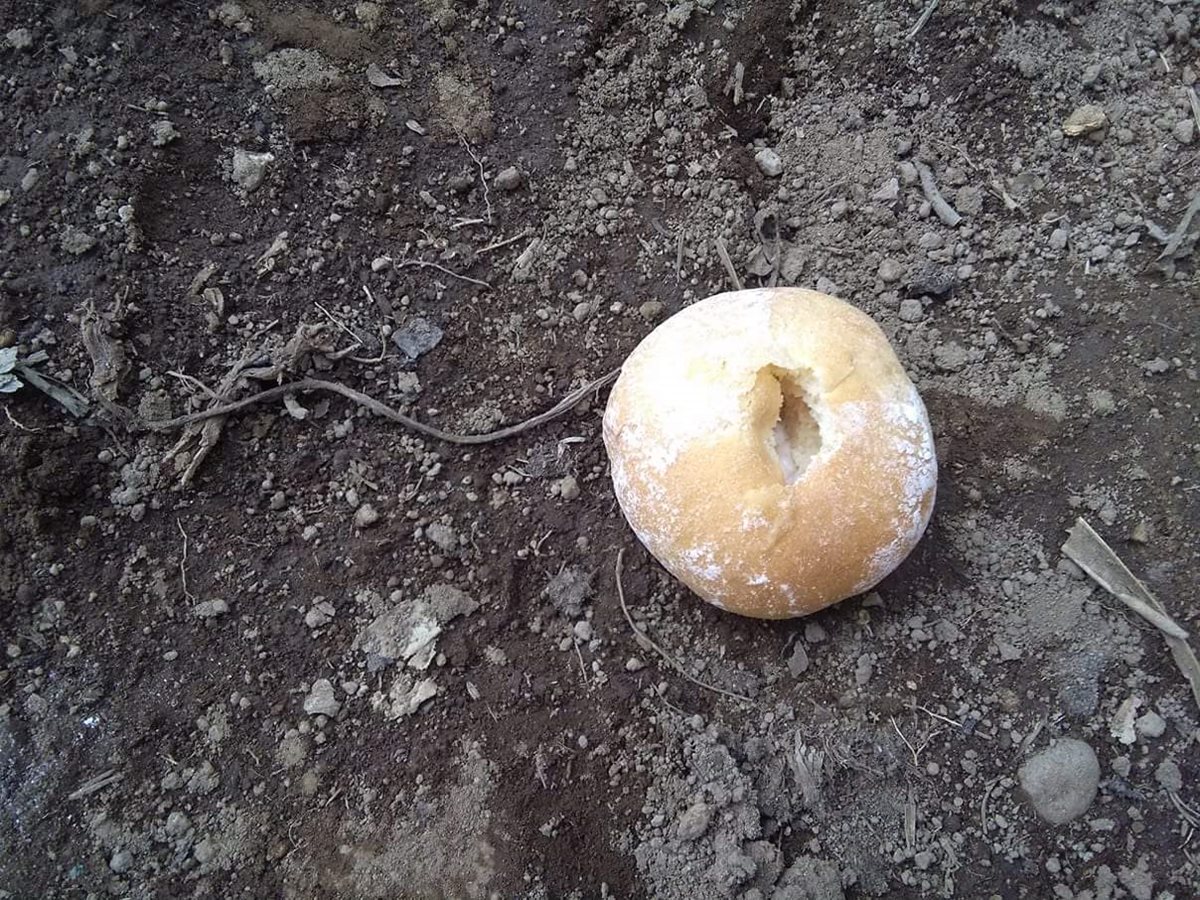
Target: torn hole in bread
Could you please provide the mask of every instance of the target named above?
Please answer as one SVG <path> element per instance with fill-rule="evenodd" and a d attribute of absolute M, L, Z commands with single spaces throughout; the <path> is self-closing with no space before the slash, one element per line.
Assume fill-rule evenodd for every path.
<path fill-rule="evenodd" d="M 788 370 L 775 366 L 768 366 L 759 373 L 760 390 L 769 391 L 772 395 L 771 404 L 775 411 L 766 437 L 767 449 L 777 464 L 783 484 L 792 485 L 800 480 L 822 448 L 821 429 L 813 406 L 818 402 L 812 387 L 814 380 L 812 373 L 802 369 Z"/>

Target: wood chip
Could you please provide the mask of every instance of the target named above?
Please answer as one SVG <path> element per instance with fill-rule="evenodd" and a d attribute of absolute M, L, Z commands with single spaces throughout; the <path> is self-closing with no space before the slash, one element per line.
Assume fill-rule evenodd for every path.
<path fill-rule="evenodd" d="M 1130 571 L 1109 546 L 1081 517 L 1076 522 L 1062 548 L 1063 553 L 1074 562 L 1100 586 L 1159 629 L 1163 634 L 1178 668 L 1190 685 L 1196 703 L 1200 708 L 1200 662 L 1188 644 L 1185 631 L 1169 615 L 1161 603 Z"/>

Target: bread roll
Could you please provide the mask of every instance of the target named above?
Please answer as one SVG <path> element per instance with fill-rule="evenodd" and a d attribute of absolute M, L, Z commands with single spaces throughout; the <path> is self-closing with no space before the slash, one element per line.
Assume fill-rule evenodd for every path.
<path fill-rule="evenodd" d="M 662 323 L 629 355 L 611 393 L 604 418 L 604 435 L 616 496 L 637 537 L 668 570 L 709 603 L 738 614 L 773 619 L 807 615 L 874 586 L 905 558 L 922 536 L 934 505 L 937 469 L 932 435 L 925 407 L 882 331 L 869 317 L 844 301 L 813 291 L 789 288 L 739 291 L 717 295 L 694 304 Z"/>

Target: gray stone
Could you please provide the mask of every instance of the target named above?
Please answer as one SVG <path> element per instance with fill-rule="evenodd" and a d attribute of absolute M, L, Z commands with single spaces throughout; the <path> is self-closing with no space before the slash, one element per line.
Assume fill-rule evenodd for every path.
<path fill-rule="evenodd" d="M 886 180 L 876 192 L 871 195 L 871 199 L 876 202 L 889 203 L 896 201 L 899 197 L 899 180 L 894 177 Z"/>
<path fill-rule="evenodd" d="M 151 144 L 156 147 L 164 147 L 179 138 L 180 134 L 171 121 L 167 119 L 162 119 L 152 122 L 149 127 L 151 134 Z"/>
<path fill-rule="evenodd" d="M 1155 779 L 1166 791 L 1177 793 L 1182 790 L 1183 782 L 1181 768 L 1172 760 L 1168 759 L 1159 764 L 1155 771 Z"/>
<path fill-rule="evenodd" d="M 195 617 L 201 619 L 207 619 L 216 618 L 228 612 L 229 608 L 227 602 L 222 599 L 204 600 L 192 607 L 192 612 Z"/>
<path fill-rule="evenodd" d="M 369 528 L 377 523 L 381 518 L 379 513 L 373 505 L 367 503 L 361 505 L 355 512 L 354 520 L 355 526 L 361 529 Z"/>
<path fill-rule="evenodd" d="M 564 500 L 569 501 L 577 499 L 580 495 L 580 490 L 577 479 L 574 476 L 568 475 L 558 480 L 557 484 L 559 494 Z"/>
<path fill-rule="evenodd" d="M 1153 710 L 1149 710 L 1138 718 L 1135 723 L 1135 727 L 1138 733 L 1145 737 L 1154 738 L 1161 737 L 1165 732 L 1167 723 L 1163 717 Z"/>
<path fill-rule="evenodd" d="M 439 327 L 423 317 L 414 317 L 407 322 L 404 327 L 393 333 L 392 338 L 393 342 L 397 347 L 410 361 L 414 361 L 437 346 L 442 340 L 444 333 Z"/>
<path fill-rule="evenodd" d="M 1195 122 L 1190 118 L 1178 121 L 1172 129 L 1172 134 L 1176 141 L 1183 145 L 1190 145 L 1195 138 Z"/>
<path fill-rule="evenodd" d="M 923 307 L 919 299 L 913 298 L 907 298 L 902 300 L 899 309 L 899 317 L 902 321 L 912 323 L 920 321 L 924 316 L 924 312 Z"/>
<path fill-rule="evenodd" d="M 335 696 L 333 685 L 329 679 L 318 679 L 313 684 L 303 703 L 303 710 L 310 715 L 325 715 L 329 717 L 335 717 L 342 706 Z"/>
<path fill-rule="evenodd" d="M 755 161 L 762 174 L 769 178 L 779 177 L 783 171 L 783 164 L 782 160 L 776 151 L 770 148 L 763 148 L 756 153 L 755 157 Z"/>
<path fill-rule="evenodd" d="M 794 645 L 793 650 L 787 661 L 787 666 L 790 672 L 793 677 L 798 677 L 804 673 L 809 667 L 810 663 L 809 656 L 804 645 L 798 640 Z"/>
<path fill-rule="evenodd" d="M 237 148 L 234 152 L 231 168 L 231 176 L 236 185 L 248 193 L 256 190 L 264 180 L 268 164 L 274 161 L 274 155 L 268 152 L 256 153 Z"/>
<path fill-rule="evenodd" d="M 707 831 L 712 819 L 712 810 L 710 806 L 699 800 L 686 810 L 680 817 L 677 824 L 677 835 L 680 840 L 691 841 L 698 839 Z"/>
<path fill-rule="evenodd" d="M 120 874 L 129 870 L 133 864 L 133 857 L 129 850 L 125 848 L 120 848 L 114 853 L 110 859 L 109 864 L 110 869 L 115 873 Z"/>
<path fill-rule="evenodd" d="M 661 316 L 664 306 L 659 300 L 651 300 L 641 304 L 639 310 L 640 314 L 647 320 L 652 322 L 657 320 Z"/>
<path fill-rule="evenodd" d="M 33 38 L 30 29 L 22 27 L 20 28 L 15 28 L 7 32 L 6 37 L 6 42 L 9 47 L 15 50 L 26 50 L 33 46 Z"/>
<path fill-rule="evenodd" d="M 368 672 L 374 672 L 400 661 L 423 671 L 432 661 L 434 642 L 445 626 L 458 616 L 472 614 L 479 604 L 462 591 L 449 585 L 438 584 L 428 587 L 416 601 L 398 602 L 390 609 L 379 615 L 360 632 L 354 643 L 355 648 L 366 653 Z"/>
<path fill-rule="evenodd" d="M 1069 822 L 1083 814 L 1090 806 L 1096 795 L 1100 777 L 1100 765 L 1095 753 L 1087 743 L 1077 739 L 1063 739 L 1030 758 L 1018 771 L 1018 779 L 1022 789 L 1041 818 L 1052 824 L 1059 825 Z"/>
<path fill-rule="evenodd" d="M 494 185 L 500 190 L 509 192 L 517 190 L 522 186 L 524 179 L 522 172 L 516 166 L 511 166 L 504 169 L 495 176 Z"/>
<path fill-rule="evenodd" d="M 941 369 L 948 371 L 959 371 L 966 366 L 968 360 L 966 348 L 956 342 L 951 341 L 935 348 L 933 352 L 934 363 Z"/>
<path fill-rule="evenodd" d="M 983 211 L 984 197 L 983 191 L 980 187 L 972 185 L 960 188 L 955 194 L 954 205 L 958 212 L 965 216 L 977 216 Z"/>
<path fill-rule="evenodd" d="M 903 267 L 901 263 L 896 260 L 889 257 L 884 259 L 880 264 L 878 270 L 878 276 L 884 283 L 891 284 L 900 281 L 903 275 Z"/>
<path fill-rule="evenodd" d="M 191 822 L 186 814 L 178 810 L 174 810 L 168 816 L 165 825 L 165 832 L 173 837 L 179 837 L 187 833 L 191 828 Z"/>
<path fill-rule="evenodd" d="M 426 537 L 444 553 L 448 555 L 456 554 L 459 549 L 459 541 L 457 533 L 450 527 L 441 523 L 433 523 L 425 528 Z"/>
<path fill-rule="evenodd" d="M 805 625 L 804 634 L 805 640 L 809 643 L 820 643 L 828 639 L 828 634 L 822 626 L 816 623 L 809 623 Z"/>
<path fill-rule="evenodd" d="M 97 244 L 97 240 L 93 235 L 69 225 L 63 232 L 60 238 L 60 244 L 63 250 L 73 255 L 80 256 L 90 251 Z"/>

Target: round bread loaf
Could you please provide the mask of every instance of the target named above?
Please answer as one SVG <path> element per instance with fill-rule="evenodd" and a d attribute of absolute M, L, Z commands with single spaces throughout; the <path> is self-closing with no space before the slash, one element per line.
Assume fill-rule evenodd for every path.
<path fill-rule="evenodd" d="M 666 568 L 702 598 L 723 609 L 755 618 L 786 618 L 806 615 L 875 586 L 909 554 L 924 532 L 934 505 L 937 469 L 932 434 L 924 404 L 882 331 L 868 316 L 842 300 L 816 292 L 791 288 L 738 291 L 709 297 L 670 317 L 645 338 L 627 359 L 611 393 L 604 418 L 604 434 L 617 500 L 638 538 Z"/>

